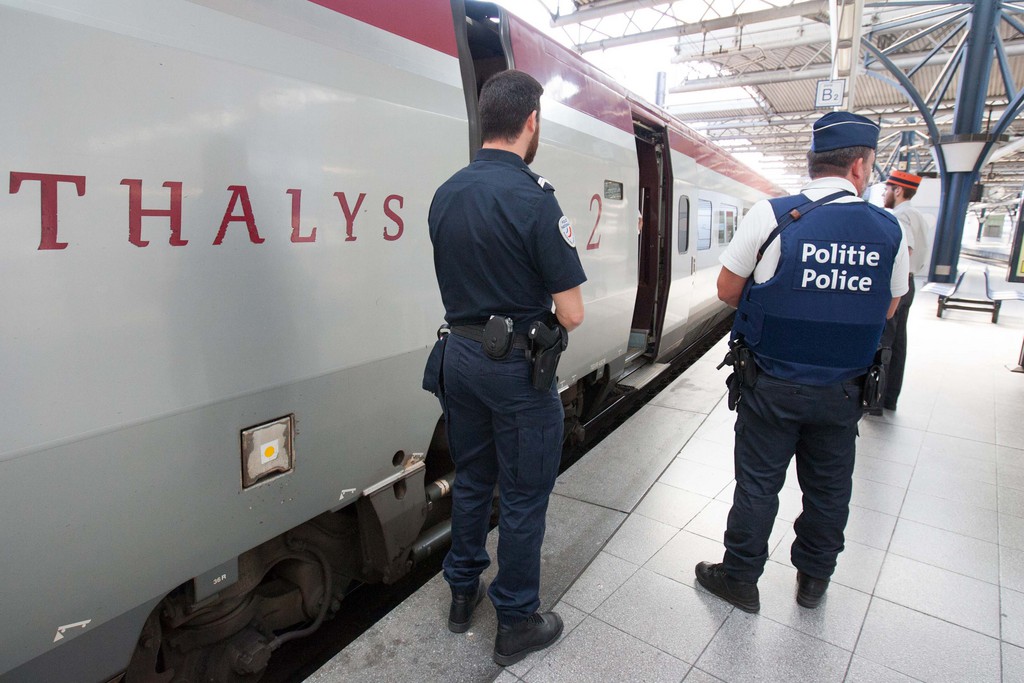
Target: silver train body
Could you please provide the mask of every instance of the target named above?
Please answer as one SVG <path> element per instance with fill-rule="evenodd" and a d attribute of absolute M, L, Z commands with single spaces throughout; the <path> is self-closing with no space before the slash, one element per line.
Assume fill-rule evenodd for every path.
<path fill-rule="evenodd" d="M 307 630 L 336 609 L 346 587 L 360 581 L 396 581 L 444 532 L 446 459 L 436 399 L 419 388 L 422 367 L 442 315 L 425 220 L 434 188 L 469 160 L 478 143 L 475 101 L 480 82 L 510 65 L 530 72 L 544 84 L 542 143 L 534 168 L 550 180 L 571 223 L 589 280 L 583 287 L 587 317 L 561 362 L 559 384 L 570 423 L 582 422 L 621 377 L 641 366 L 670 360 L 729 314 L 714 295 L 718 255 L 745 209 L 777 188 L 513 16 L 472 0 L 191 0 L 0 0 L 3 101 L 0 106 L 0 156 L 7 179 L 0 194 L 0 519 L 0 681 L 170 680 L 252 680 L 289 629 Z"/>

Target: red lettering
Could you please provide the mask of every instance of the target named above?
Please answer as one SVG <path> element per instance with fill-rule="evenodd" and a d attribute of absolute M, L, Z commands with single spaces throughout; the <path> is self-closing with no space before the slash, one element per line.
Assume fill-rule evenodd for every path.
<path fill-rule="evenodd" d="M 161 209 L 142 209 L 142 179 L 123 179 L 120 184 L 129 187 L 129 242 L 138 247 L 144 247 L 149 244 L 149 240 L 143 240 L 141 234 L 143 217 L 169 217 L 171 234 L 169 244 L 174 247 L 187 245 L 188 241 L 181 238 L 182 192 L 182 183 L 170 181 L 163 183 L 163 187 L 170 190 L 170 208 L 165 210 Z"/>
<path fill-rule="evenodd" d="M 404 198 L 399 195 L 390 195 L 385 199 L 383 209 L 388 218 L 394 221 L 397 229 L 396 233 L 392 235 L 388 233 L 387 227 L 384 228 L 384 239 L 387 241 L 394 241 L 399 239 L 402 235 L 404 231 L 404 223 L 402 219 L 396 212 L 391 209 L 390 204 L 397 200 L 399 209 L 404 207 Z"/>
<path fill-rule="evenodd" d="M 354 209 L 350 209 L 344 192 L 335 192 L 334 194 L 338 199 L 344 213 L 346 220 L 346 241 L 354 241 L 358 238 L 354 234 L 354 221 L 357 214 L 366 195 L 365 193 L 360 193 Z"/>
<path fill-rule="evenodd" d="M 233 185 L 226 188 L 232 195 L 213 245 L 220 245 L 223 241 L 229 222 L 245 222 L 249 235 L 250 241 L 255 244 L 262 244 L 266 240 L 259 235 L 248 194 L 246 186 Z M 240 201 L 242 206 L 242 215 L 234 215 L 235 204 Z"/>
<path fill-rule="evenodd" d="M 301 198 L 301 189 L 290 189 L 285 192 L 292 196 L 291 225 L 292 229 L 291 238 L 291 242 L 296 243 L 300 243 L 315 242 L 316 238 L 317 229 L 314 225 L 309 235 L 300 235 L 300 228 Z"/>
<path fill-rule="evenodd" d="M 601 237 L 598 235 L 596 242 L 593 237 L 596 235 L 602 211 L 602 203 L 600 195 L 596 194 L 591 198 L 590 207 L 592 211 L 595 200 L 597 203 L 597 216 L 595 219 L 595 224 L 585 249 L 590 250 L 599 249 Z"/>
<path fill-rule="evenodd" d="M 58 250 L 67 248 L 68 243 L 58 241 L 58 200 L 57 185 L 62 182 L 73 183 L 79 196 L 84 196 L 86 189 L 86 176 L 15 172 L 10 173 L 10 194 L 15 194 L 19 192 L 23 181 L 38 181 L 40 185 L 41 227 L 41 238 L 38 250 Z"/>

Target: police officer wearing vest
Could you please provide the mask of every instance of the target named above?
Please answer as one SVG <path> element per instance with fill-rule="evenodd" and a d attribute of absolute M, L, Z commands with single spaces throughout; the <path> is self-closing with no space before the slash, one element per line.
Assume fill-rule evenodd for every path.
<path fill-rule="evenodd" d="M 441 393 L 450 451 L 457 472 L 452 491 L 452 547 L 444 562 L 444 576 L 452 591 L 448 627 L 457 634 L 468 630 L 473 610 L 487 592 L 496 609 L 499 624 L 493 655 L 495 662 L 505 667 L 556 641 L 563 629 L 562 619 L 554 612 L 539 613 L 540 556 L 548 502 L 559 467 L 563 432 L 563 408 L 551 374 L 539 377 L 536 362 L 538 329 L 553 330 L 564 346 L 569 332 L 582 323 L 584 310 L 580 286 L 586 279 L 575 246 L 571 225 L 560 209 L 551 184 L 528 167 L 538 149 L 541 84 L 521 71 L 504 71 L 487 80 L 479 96 L 479 111 L 483 145 L 472 163 L 455 174 L 436 191 L 429 213 L 429 230 L 434 249 L 435 270 L 451 333 L 444 341 Z M 485 545 L 495 486 L 499 489 L 500 507 L 497 574 L 488 591 L 479 578 L 490 562 Z"/>
<path fill-rule="evenodd" d="M 721 563 L 700 562 L 695 569 L 698 582 L 709 591 L 749 613 L 760 609 L 757 583 L 768 557 L 768 544 L 789 462 L 796 455 L 798 479 L 803 493 L 803 511 L 794 524 L 795 538 L 790 557 L 797 570 L 797 603 L 810 609 L 819 605 L 844 545 L 844 531 L 848 516 L 863 376 L 872 364 L 883 327 L 908 287 L 907 249 L 893 215 L 860 199 L 869 183 L 880 128 L 868 119 L 846 112 L 832 112 L 815 121 L 808 161 L 810 181 L 796 196 L 758 202 L 749 210 L 732 242 L 722 254 L 718 288 L 720 299 L 738 308 L 732 332 L 733 352 L 747 361 L 736 365 L 730 382 L 740 381 L 734 452 L 736 488 L 724 538 L 725 552 Z"/>

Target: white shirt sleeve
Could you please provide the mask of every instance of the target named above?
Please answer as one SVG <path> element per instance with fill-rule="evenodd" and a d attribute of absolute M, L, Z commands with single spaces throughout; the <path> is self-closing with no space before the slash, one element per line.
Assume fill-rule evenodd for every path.
<path fill-rule="evenodd" d="M 720 263 L 731 272 L 742 277 L 749 277 L 757 267 L 760 272 L 757 253 L 765 239 L 777 225 L 770 203 L 765 199 L 754 204 L 741 221 L 733 238 L 719 257 Z M 762 262 L 767 260 L 768 253 L 774 246 L 776 254 L 771 272 L 773 274 L 778 261 L 779 246 L 773 243 L 768 249 Z M 765 281 L 755 277 L 755 282 Z"/>
<path fill-rule="evenodd" d="M 892 297 L 904 296 L 909 290 L 909 255 L 907 247 L 906 231 L 901 228 L 901 239 L 894 262 L 890 286 Z"/>

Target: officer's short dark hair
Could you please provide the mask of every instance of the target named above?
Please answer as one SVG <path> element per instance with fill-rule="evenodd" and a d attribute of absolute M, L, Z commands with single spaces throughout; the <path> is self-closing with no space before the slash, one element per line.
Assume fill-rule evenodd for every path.
<path fill-rule="evenodd" d="M 498 140 L 512 142 L 518 137 L 531 113 L 540 110 L 540 97 L 544 89 L 537 80 L 522 71 L 507 70 L 498 73 L 488 79 L 482 88 L 479 98 L 480 123 L 483 142 Z"/>
<path fill-rule="evenodd" d="M 846 176 L 852 166 L 857 159 L 868 159 L 873 149 L 865 146 L 856 146 L 836 149 L 823 152 L 817 152 L 809 151 L 807 154 L 809 178 L 813 179 L 831 176 Z"/>

